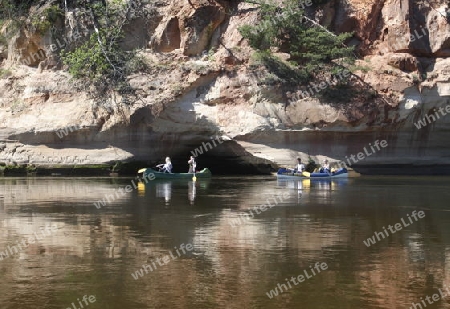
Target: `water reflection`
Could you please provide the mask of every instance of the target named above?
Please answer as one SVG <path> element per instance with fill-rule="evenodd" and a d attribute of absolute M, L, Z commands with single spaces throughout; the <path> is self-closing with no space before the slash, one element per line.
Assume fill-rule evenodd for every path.
<path fill-rule="evenodd" d="M 191 204 L 192 205 L 193 205 L 196 197 L 197 183 L 196 181 L 189 181 L 188 184 L 188 198 Z"/>
<path fill-rule="evenodd" d="M 156 197 L 161 198 L 161 197 L 165 199 L 166 205 L 168 205 L 171 199 L 172 191 L 172 182 L 170 181 L 167 181 L 163 182 L 159 182 L 155 184 L 156 190 Z"/>
<path fill-rule="evenodd" d="M 58 230 L 12 256 L 0 261 L 0 308 L 68 308 L 73 300 L 85 294 L 96 295 L 95 308 L 299 308 L 407 308 L 450 281 L 450 215 L 447 204 L 450 196 L 446 179 L 431 179 L 415 180 L 388 178 L 373 178 L 342 181 L 278 181 L 266 178 L 234 178 L 214 179 L 209 182 L 175 181 L 154 181 L 129 193 L 100 209 L 94 207 L 91 202 L 130 183 L 130 179 L 16 179 L 0 178 L 0 232 L 0 252 L 26 238 L 47 225 L 57 224 Z M 316 262 L 327 262 L 328 270 L 270 300 L 265 293 L 292 276 L 297 275 Z M 396 223 L 414 209 L 425 210 L 426 217 L 368 248 L 363 241 L 387 225 Z M 187 243 L 193 244 L 193 250 L 137 280 L 130 275 L 147 263 Z M 235 226 L 231 224 L 241 214 L 285 192 L 295 193 L 289 198 Z M 449 304 L 442 300 L 433 308 L 445 308 Z"/>
<path fill-rule="evenodd" d="M 313 179 L 305 178 L 301 179 L 277 179 L 277 184 L 279 187 L 286 188 L 292 191 L 297 193 L 297 199 L 299 203 L 304 193 L 307 196 L 312 195 L 316 198 L 320 198 L 327 202 L 331 201 L 332 196 L 334 192 L 342 189 L 348 184 L 349 180 L 345 178 L 337 179 Z"/>
<path fill-rule="evenodd" d="M 197 179 L 196 181 L 192 180 L 156 180 L 146 183 L 140 183 L 140 193 L 144 195 L 146 190 L 149 197 L 155 196 L 157 198 L 163 198 L 166 206 L 171 205 L 172 193 L 175 188 L 177 194 L 185 190 L 187 197 L 188 202 L 189 200 L 190 205 L 194 205 L 198 189 L 206 192 L 211 181 L 210 179 Z"/>

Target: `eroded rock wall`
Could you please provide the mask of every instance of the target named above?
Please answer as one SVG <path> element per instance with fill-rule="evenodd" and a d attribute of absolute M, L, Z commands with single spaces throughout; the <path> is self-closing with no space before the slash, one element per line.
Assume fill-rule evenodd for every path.
<path fill-rule="evenodd" d="M 380 1 L 330 1 L 322 6 L 307 9 L 311 16 L 335 32 L 351 31 L 355 33 L 351 43 L 357 45 L 362 58 L 357 63 L 365 68 L 355 72 L 351 79 L 355 91 L 338 93 L 330 100 L 304 95 L 307 87 L 286 89 L 263 82 L 270 76 L 268 72 L 253 64 L 252 51 L 237 31 L 241 25 L 257 22 L 257 12 L 253 5 L 235 1 L 195 0 L 168 0 L 160 2 L 153 23 L 137 19 L 128 26 L 126 48 L 145 47 L 140 53 L 151 65 L 151 72 L 131 76 L 129 81 L 141 98 L 130 104 L 122 101 L 119 96 L 99 102 L 76 90 L 69 76 L 58 63 L 58 51 L 48 47 L 56 43 L 50 33 L 40 34 L 23 31 L 11 41 L 7 52 L 0 47 L 4 59 L 0 81 L 0 162 L 47 164 L 89 164 L 128 160 L 160 161 L 168 154 L 181 162 L 194 151 L 213 137 L 220 137 L 224 142 L 205 151 L 198 159 L 220 171 L 222 164 L 254 166 L 255 170 L 266 171 L 279 165 L 290 165 L 297 156 L 305 158 L 341 160 L 360 151 L 375 140 L 386 140 L 390 146 L 356 163 L 362 168 L 384 165 L 449 165 L 449 148 L 446 144 L 449 133 L 450 117 L 445 115 L 418 129 L 416 123 L 450 104 L 450 47 L 449 4 L 445 1 L 384 0 Z M 60 26 L 70 45 L 83 37 L 74 37 L 74 33 L 89 34 L 88 22 L 79 18 L 79 9 L 70 8 Z M 22 60 L 43 49 L 43 57 L 27 64 Z"/>

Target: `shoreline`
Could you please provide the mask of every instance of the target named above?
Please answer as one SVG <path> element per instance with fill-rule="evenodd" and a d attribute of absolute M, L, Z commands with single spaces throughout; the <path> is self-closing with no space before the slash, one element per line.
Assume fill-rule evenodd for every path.
<path fill-rule="evenodd" d="M 39 165 L 37 164 L 30 168 L 27 164 L 0 166 L 0 177 L 33 176 L 76 177 L 82 176 L 95 177 L 106 177 L 135 176 L 140 168 L 148 167 L 152 165 L 144 162 L 131 162 L 127 163 L 123 163 L 119 171 L 112 171 L 113 164 L 94 164 L 72 165 Z M 372 164 L 370 165 L 354 165 L 348 169 L 351 177 L 357 177 L 362 175 L 371 176 L 395 175 L 400 176 L 450 176 L 450 165 L 441 165 L 437 164 L 421 165 L 406 164 L 402 165 L 396 164 Z M 231 175 L 254 176 L 268 176 L 276 174 L 277 169 L 266 172 L 253 172 L 244 171 L 241 173 L 232 172 L 232 173 L 214 173 L 212 174 L 224 176 Z"/>

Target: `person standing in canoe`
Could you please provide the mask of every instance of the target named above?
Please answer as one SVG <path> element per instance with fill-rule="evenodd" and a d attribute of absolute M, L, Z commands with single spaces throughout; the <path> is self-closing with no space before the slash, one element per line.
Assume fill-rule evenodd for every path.
<path fill-rule="evenodd" d="M 190 160 L 188 162 L 189 166 L 189 170 L 188 173 L 195 173 L 196 167 L 196 162 L 194 157 L 192 156 L 190 156 Z"/>
<path fill-rule="evenodd" d="M 164 164 L 160 164 L 156 166 L 161 169 L 159 170 L 162 172 L 164 172 L 171 173 L 172 167 L 172 165 L 170 157 L 166 157 L 165 161 L 167 162 Z"/>

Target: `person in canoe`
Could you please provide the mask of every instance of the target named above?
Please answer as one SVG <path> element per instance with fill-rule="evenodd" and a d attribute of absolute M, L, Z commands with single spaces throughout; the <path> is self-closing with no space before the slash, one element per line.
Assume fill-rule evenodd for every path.
<path fill-rule="evenodd" d="M 305 171 L 305 165 L 301 162 L 301 158 L 297 158 L 297 165 L 295 169 L 294 168 L 294 172 L 299 173 L 303 173 L 301 172 Z"/>
<path fill-rule="evenodd" d="M 331 171 L 330 166 L 328 162 L 328 160 L 324 160 L 324 161 L 321 168 L 320 168 L 319 172 L 322 173 L 330 173 Z"/>
<path fill-rule="evenodd" d="M 160 171 L 163 172 L 168 173 L 172 173 L 172 165 L 170 157 L 166 157 L 165 161 L 167 162 L 164 164 L 160 164 L 155 167 L 161 168 L 160 169 Z"/>
<path fill-rule="evenodd" d="M 287 171 L 293 173 L 291 172 L 296 173 L 302 173 L 305 169 L 305 165 L 301 163 L 301 158 L 297 158 L 297 164 L 293 169 L 291 168 L 287 168 Z"/>
<path fill-rule="evenodd" d="M 196 162 L 194 157 L 192 156 L 190 156 L 190 160 L 188 162 L 189 166 L 189 170 L 188 173 L 195 173 L 196 167 Z"/>

